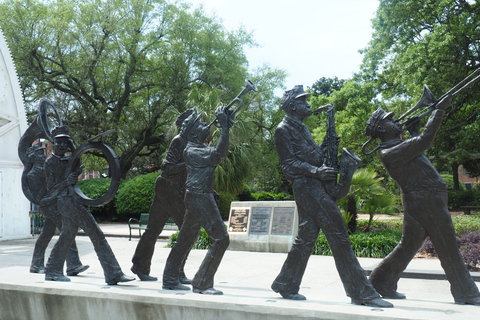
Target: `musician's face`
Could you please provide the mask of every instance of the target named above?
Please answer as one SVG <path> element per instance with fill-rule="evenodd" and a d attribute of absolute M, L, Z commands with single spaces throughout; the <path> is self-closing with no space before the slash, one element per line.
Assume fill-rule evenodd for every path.
<path fill-rule="evenodd" d="M 312 110 L 309 108 L 311 107 L 306 100 L 307 96 L 303 96 L 294 100 L 295 110 L 296 115 L 302 119 L 302 120 L 306 118 L 312 114 Z"/>
<path fill-rule="evenodd" d="M 62 156 L 67 152 L 69 144 L 68 138 L 58 138 L 54 139 L 54 153 L 59 156 Z"/>
<path fill-rule="evenodd" d="M 379 126 L 381 126 L 389 136 L 399 136 L 402 132 L 402 128 L 399 122 L 393 120 L 393 114 L 392 114 L 380 122 Z"/>
<path fill-rule="evenodd" d="M 199 142 L 203 142 L 208 136 L 210 133 L 210 129 L 206 123 L 199 120 L 193 125 L 195 126 L 191 129 L 196 133 L 197 137 L 197 139 Z"/>

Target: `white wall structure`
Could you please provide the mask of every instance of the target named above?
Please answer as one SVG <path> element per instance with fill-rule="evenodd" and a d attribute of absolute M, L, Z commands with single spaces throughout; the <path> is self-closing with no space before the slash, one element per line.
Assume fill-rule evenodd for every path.
<path fill-rule="evenodd" d="M 2 31 L 0 28 L 0 240 L 26 238 L 30 236 L 30 219 L 29 214 L 30 204 L 23 194 L 21 186 L 21 177 L 23 169 L 23 165 L 18 156 L 18 145 L 20 138 L 27 128 L 25 112 L 22 94 L 15 68 L 9 50 Z"/>

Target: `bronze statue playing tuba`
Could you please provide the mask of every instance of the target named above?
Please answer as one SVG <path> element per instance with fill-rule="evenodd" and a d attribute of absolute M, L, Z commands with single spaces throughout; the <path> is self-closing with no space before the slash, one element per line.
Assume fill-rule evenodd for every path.
<path fill-rule="evenodd" d="M 69 169 L 68 174 L 79 169 L 81 156 L 91 150 L 98 150 L 102 152 L 108 163 L 111 177 L 111 183 L 106 193 L 101 197 L 96 199 L 92 199 L 86 196 L 76 183 L 74 189 L 75 191 L 74 196 L 80 203 L 90 206 L 101 206 L 111 201 L 117 192 L 120 182 L 120 167 L 118 158 L 113 149 L 101 141 L 104 136 L 112 132 L 112 129 L 106 132 L 90 139 L 85 143 L 76 148 L 72 140 L 71 145 L 72 154 L 69 161 Z M 28 150 L 36 140 L 42 139 L 46 139 L 53 142 L 51 134 L 52 126 L 51 119 L 49 119 L 49 111 L 52 110 L 58 126 L 62 126 L 62 120 L 59 113 L 50 100 L 43 98 L 39 102 L 38 109 L 38 113 L 33 123 L 27 129 L 19 141 L 18 152 L 19 157 L 25 167 L 23 175 L 26 175 L 31 166 L 28 157 Z M 24 183 L 22 177 L 22 188 L 27 199 L 36 204 L 38 204 L 28 184 Z M 56 198 L 48 197 L 48 203 L 41 202 L 43 206 L 56 202 Z"/>

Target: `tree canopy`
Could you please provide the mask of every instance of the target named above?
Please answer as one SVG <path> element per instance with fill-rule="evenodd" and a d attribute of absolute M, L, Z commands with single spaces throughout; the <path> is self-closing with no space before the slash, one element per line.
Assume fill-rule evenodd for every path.
<path fill-rule="evenodd" d="M 389 108 L 402 114 L 420 98 L 424 84 L 428 86 L 437 98 L 446 92 L 480 66 L 480 30 L 478 22 L 480 17 L 480 5 L 477 1 L 455 0 L 432 0 L 426 1 L 404 0 L 380 0 L 378 11 L 373 21 L 374 36 L 364 51 L 365 55 L 361 72 L 362 79 L 376 84 L 379 92 Z M 439 169 L 446 169 L 455 173 L 459 164 L 467 164 L 478 161 L 479 145 L 472 142 L 472 137 L 477 137 L 480 133 L 477 121 L 480 109 L 476 106 L 480 100 L 480 91 L 469 89 L 454 99 L 452 107 L 447 111 L 444 123 L 432 147 L 426 152 L 434 161 Z"/>
<path fill-rule="evenodd" d="M 241 88 L 247 75 L 248 62 L 243 48 L 256 45 L 251 33 L 241 28 L 228 32 L 216 17 L 206 16 L 202 9 L 193 9 L 181 1 L 155 0 L 92 0 L 78 1 L 6 0 L 0 4 L 0 20 L 14 59 L 27 105 L 32 110 L 40 97 L 49 97 L 63 113 L 72 135 L 78 144 L 106 130 L 116 129 L 115 133 L 107 138 L 107 143 L 113 147 L 119 156 L 123 178 L 131 168 L 158 164 L 160 156 L 168 146 L 168 132 L 177 114 L 187 108 L 190 93 L 195 89 L 205 93 L 217 89 L 220 101 L 231 99 Z"/>

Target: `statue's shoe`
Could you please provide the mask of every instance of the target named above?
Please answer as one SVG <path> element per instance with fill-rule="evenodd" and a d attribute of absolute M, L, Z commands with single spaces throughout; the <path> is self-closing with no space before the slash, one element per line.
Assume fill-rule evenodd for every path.
<path fill-rule="evenodd" d="M 151 276 L 148 274 L 143 273 L 138 270 L 135 265 L 133 267 L 132 265 L 131 271 L 138 276 L 141 281 L 158 281 L 158 278 L 156 277 Z"/>
<path fill-rule="evenodd" d="M 394 305 L 390 303 L 386 301 L 385 301 L 378 297 L 371 299 L 352 299 L 352 303 L 358 305 L 363 305 L 371 307 L 384 308 L 392 308 L 393 306 Z"/>
<path fill-rule="evenodd" d="M 219 290 L 213 288 L 213 287 L 209 287 L 211 288 L 203 289 L 194 288 L 191 290 L 195 293 L 203 294 L 214 295 L 223 295 L 223 292 Z"/>
<path fill-rule="evenodd" d="M 66 282 L 70 282 L 71 280 L 67 277 L 62 274 L 63 275 L 51 275 L 53 276 L 46 275 L 45 278 L 46 281 L 55 281 Z"/>
<path fill-rule="evenodd" d="M 306 298 L 305 296 L 298 293 L 294 293 L 281 290 L 277 283 L 275 282 L 274 282 L 271 287 L 273 291 L 280 294 L 284 299 L 297 300 L 306 300 Z"/>
<path fill-rule="evenodd" d="M 70 276 L 76 276 L 80 273 L 86 271 L 89 267 L 89 265 L 79 265 L 71 270 L 67 270 L 67 275 Z"/>
<path fill-rule="evenodd" d="M 44 266 L 37 266 L 31 265 L 30 268 L 30 273 L 34 273 L 43 274 L 45 273 L 45 269 Z"/>
<path fill-rule="evenodd" d="M 178 283 L 173 285 L 163 284 L 162 287 L 163 289 L 168 290 L 190 290 L 190 287 L 184 285 L 180 283 Z"/>
<path fill-rule="evenodd" d="M 120 274 L 122 275 L 118 276 L 112 280 L 108 281 L 107 284 L 110 285 L 116 285 L 120 282 L 127 282 L 135 280 L 135 278 L 133 277 L 128 276 L 124 274 Z"/>
<path fill-rule="evenodd" d="M 476 297 L 469 298 L 462 300 L 456 300 L 455 303 L 457 304 L 466 305 L 464 304 L 475 305 L 480 305 L 480 296 L 478 296 Z"/>

